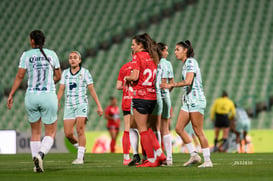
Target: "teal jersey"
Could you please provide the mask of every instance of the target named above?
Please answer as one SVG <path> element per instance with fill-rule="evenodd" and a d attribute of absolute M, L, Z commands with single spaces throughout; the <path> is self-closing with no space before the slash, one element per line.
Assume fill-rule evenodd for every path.
<path fill-rule="evenodd" d="M 86 94 L 88 85 L 93 84 L 93 80 L 91 75 L 89 71 L 87 69 L 83 68 L 80 69 L 76 74 L 72 74 L 70 68 L 63 71 L 62 76 L 60 83 L 61 84 L 65 85 L 65 106 L 69 107 L 73 107 L 84 103 L 88 103 L 87 95 Z"/>
<path fill-rule="evenodd" d="M 54 72 L 53 67 L 52 69 L 51 65 L 55 68 L 56 69 L 60 68 L 60 65 L 58 57 L 54 51 L 47 49 L 43 49 L 45 53 L 51 64 L 47 61 L 41 52 L 38 48 L 36 48 L 27 51 L 23 53 L 20 59 L 19 68 L 21 68 L 26 69 L 28 76 L 28 85 L 27 92 L 31 93 L 35 93 L 38 94 L 44 92 L 54 92 L 54 94 L 56 90 L 54 80 L 53 81 Z"/>
<path fill-rule="evenodd" d="M 199 100 L 204 100 L 205 98 L 205 97 L 202 84 L 202 78 L 200 69 L 197 61 L 193 58 L 188 58 L 185 62 L 182 69 L 182 80 L 186 80 L 186 74 L 189 72 L 193 72 L 194 74 L 194 78 L 191 86 L 185 86 L 183 87 L 185 92 L 184 96 L 184 100 L 188 102 L 191 102 Z"/>
<path fill-rule="evenodd" d="M 249 124 L 250 124 L 250 120 L 245 110 L 241 108 L 236 108 L 236 118 L 235 116 L 236 123 Z"/>
<path fill-rule="evenodd" d="M 161 94 L 168 93 L 169 91 L 169 89 L 160 89 L 160 85 L 163 77 L 164 78 L 169 79 L 174 78 L 173 69 L 172 65 L 169 61 L 164 58 L 161 58 L 159 63 L 157 67 L 156 80 L 156 89 L 157 93 L 163 93 Z"/>

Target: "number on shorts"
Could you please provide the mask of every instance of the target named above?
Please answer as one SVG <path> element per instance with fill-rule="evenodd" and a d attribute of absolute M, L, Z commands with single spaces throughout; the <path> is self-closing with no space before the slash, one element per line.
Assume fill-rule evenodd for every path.
<path fill-rule="evenodd" d="M 146 76 L 144 75 L 148 74 L 146 79 L 145 80 L 142 85 L 147 86 L 152 86 L 153 80 L 156 81 L 154 80 L 156 73 L 156 69 L 154 69 L 153 73 L 152 70 L 147 68 L 147 69 L 144 70 L 143 75 Z M 151 80 L 152 77 L 152 82 Z"/>

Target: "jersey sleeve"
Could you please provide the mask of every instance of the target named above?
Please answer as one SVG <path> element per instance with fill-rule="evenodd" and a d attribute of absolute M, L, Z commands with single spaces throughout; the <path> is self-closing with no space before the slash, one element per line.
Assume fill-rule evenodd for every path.
<path fill-rule="evenodd" d="M 87 85 L 93 84 L 93 79 L 91 73 L 87 70 L 86 69 L 85 78 L 85 79 L 87 83 Z"/>
<path fill-rule="evenodd" d="M 133 55 L 132 64 L 132 69 L 140 70 L 140 61 L 139 57 L 135 54 Z"/>
<path fill-rule="evenodd" d="M 19 67 L 20 68 L 26 69 L 26 55 L 25 57 L 26 53 L 24 52 L 21 56 L 20 58 Z"/>
<path fill-rule="evenodd" d="M 66 70 L 62 72 L 61 81 L 60 79 L 60 84 L 66 85 L 65 84 L 65 78 Z"/>
<path fill-rule="evenodd" d="M 187 73 L 190 72 L 196 73 L 196 66 L 193 60 L 190 59 L 186 61 L 186 71 Z"/>
<path fill-rule="evenodd" d="M 53 54 L 54 66 L 55 69 L 59 69 L 60 68 L 60 64 L 59 59 L 56 53 L 54 52 Z"/>
<path fill-rule="evenodd" d="M 166 64 L 162 64 L 164 65 L 161 65 L 162 73 L 162 77 L 160 78 L 168 78 L 168 66 L 167 68 Z"/>
<path fill-rule="evenodd" d="M 171 63 L 169 61 L 169 67 L 168 78 L 174 78 L 173 69 L 173 67 Z"/>

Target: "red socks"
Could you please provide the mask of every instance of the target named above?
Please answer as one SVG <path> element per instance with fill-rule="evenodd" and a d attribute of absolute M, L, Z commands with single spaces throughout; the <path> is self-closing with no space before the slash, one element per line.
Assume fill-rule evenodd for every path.
<path fill-rule="evenodd" d="M 155 151 L 161 148 L 160 147 L 160 146 L 155 134 L 154 133 L 150 128 L 149 130 L 148 130 L 151 141 L 151 143 L 149 143 L 153 146 L 152 147 Z"/>
<path fill-rule="evenodd" d="M 130 146 L 129 132 L 128 131 L 124 131 L 123 137 L 122 140 L 123 150 L 123 154 L 129 154 Z"/>
<path fill-rule="evenodd" d="M 115 152 L 115 148 L 116 140 L 111 140 L 110 147 L 111 153 L 114 153 Z"/>
<path fill-rule="evenodd" d="M 150 158 L 154 158 L 154 154 L 152 145 L 151 144 L 152 141 L 149 134 L 151 134 L 147 131 L 144 131 L 140 133 L 141 141 L 141 143 L 147 155 L 148 160 Z"/>

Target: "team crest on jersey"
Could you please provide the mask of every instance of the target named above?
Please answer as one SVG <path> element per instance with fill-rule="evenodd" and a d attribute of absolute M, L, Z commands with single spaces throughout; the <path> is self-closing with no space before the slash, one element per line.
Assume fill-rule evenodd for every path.
<path fill-rule="evenodd" d="M 83 77 L 83 75 L 81 73 L 79 76 L 80 81 Z"/>

